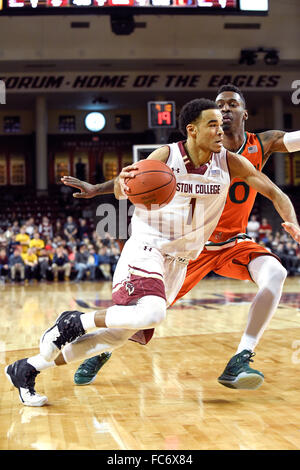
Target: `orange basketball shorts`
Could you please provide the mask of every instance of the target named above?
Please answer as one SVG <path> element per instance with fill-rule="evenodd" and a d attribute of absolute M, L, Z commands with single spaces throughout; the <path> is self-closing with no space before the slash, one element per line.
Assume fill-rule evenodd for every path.
<path fill-rule="evenodd" d="M 272 256 L 280 261 L 278 257 L 262 246 L 252 241 L 243 241 L 231 247 L 219 250 L 210 250 L 204 249 L 196 260 L 189 261 L 186 277 L 182 286 L 173 303 L 173 304 L 188 292 L 211 271 L 224 277 L 242 280 L 252 280 L 248 268 L 249 263 L 258 256 Z"/>

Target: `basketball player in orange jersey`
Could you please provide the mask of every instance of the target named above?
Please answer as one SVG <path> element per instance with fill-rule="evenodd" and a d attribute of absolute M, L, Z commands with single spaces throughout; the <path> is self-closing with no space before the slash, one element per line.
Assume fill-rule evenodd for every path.
<path fill-rule="evenodd" d="M 78 311 L 67 311 L 62 313 L 51 327 L 46 330 L 40 341 L 40 353 L 35 356 L 19 360 L 7 366 L 5 370 L 7 377 L 18 390 L 21 403 L 30 406 L 43 406 L 47 401 L 47 397 L 37 394 L 34 388 L 36 376 L 46 369 L 67 364 L 109 350 L 113 350 L 125 344 L 133 335 L 142 334 L 146 343 L 151 339 L 154 329 L 164 321 L 167 307 L 172 304 L 181 288 L 186 276 L 188 261 L 197 258 L 217 226 L 225 204 L 231 180 L 238 177 L 271 200 L 282 219 L 284 228 L 300 244 L 300 229 L 292 203 L 282 191 L 245 159 L 223 148 L 222 114 L 214 102 L 204 99 L 197 99 L 185 104 L 179 115 L 180 129 L 188 134 L 186 142 L 178 142 L 156 149 L 148 158 L 166 163 L 171 168 L 176 168 L 176 193 L 171 201 L 159 210 L 159 219 L 149 217 L 149 212 L 136 206 L 131 220 L 132 234 L 123 249 L 114 274 L 112 294 L 114 305 L 102 311 L 95 311 L 84 314 Z M 115 194 L 118 199 L 126 189 L 126 178 L 135 178 L 135 164 L 122 170 L 115 183 Z M 261 374 L 249 368 L 250 353 L 244 350 L 241 357 L 248 368 L 245 379 L 252 380 Z M 192 224 L 190 218 L 191 208 L 193 208 Z M 189 203 L 192 197 L 194 204 Z M 87 334 L 95 329 L 95 333 Z"/>
<path fill-rule="evenodd" d="M 217 227 L 198 258 L 189 263 L 185 281 L 174 303 L 188 292 L 211 271 L 228 278 L 254 281 L 258 287 L 258 291 L 251 305 L 248 316 L 248 322 L 234 357 L 230 360 L 219 380 L 220 383 L 231 388 L 255 389 L 263 383 L 263 374 L 257 371 L 249 373 L 248 364 L 260 339 L 276 310 L 281 297 L 283 285 L 287 274 L 277 257 L 253 241 L 245 234 L 249 216 L 257 193 L 243 181 L 235 178 L 231 183 L 225 207 Z M 246 157 L 260 172 L 273 151 L 284 153 L 300 150 L 300 132 L 286 133 L 277 129 L 257 134 L 245 132 L 245 123 L 248 118 L 245 100 L 241 90 L 229 83 L 218 90 L 216 102 L 223 115 L 224 147 Z M 112 354 L 107 352 L 86 360 L 77 370 L 74 377 L 75 385 L 85 385 L 93 382 L 98 372 Z M 113 180 L 99 185 L 90 185 L 67 176 L 63 180 L 65 184 L 79 188 L 81 192 L 75 193 L 75 197 L 92 197 L 113 191 Z"/>

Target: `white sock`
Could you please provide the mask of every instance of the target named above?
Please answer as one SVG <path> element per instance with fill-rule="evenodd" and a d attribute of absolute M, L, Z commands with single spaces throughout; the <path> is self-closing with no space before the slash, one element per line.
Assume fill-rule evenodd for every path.
<path fill-rule="evenodd" d="M 55 362 L 54 361 L 48 362 L 39 354 L 38 355 L 31 357 L 27 359 L 27 362 L 31 365 L 38 371 L 40 371 L 56 366 Z"/>
<path fill-rule="evenodd" d="M 95 324 L 95 314 L 97 313 L 96 309 L 95 311 L 89 312 L 81 315 L 80 318 L 82 325 L 85 331 L 87 332 L 93 329 L 97 328 Z"/>
<path fill-rule="evenodd" d="M 66 363 L 69 363 L 89 358 L 105 351 L 111 351 L 124 345 L 127 341 L 137 330 L 116 329 L 116 328 L 111 329 L 107 328 L 100 328 L 94 333 L 87 334 L 82 336 L 75 341 L 65 346 L 61 351 Z"/>
<path fill-rule="evenodd" d="M 257 337 L 255 337 L 248 335 L 244 333 L 242 337 L 236 353 L 237 354 L 246 349 L 252 352 L 253 352 L 257 342 Z"/>

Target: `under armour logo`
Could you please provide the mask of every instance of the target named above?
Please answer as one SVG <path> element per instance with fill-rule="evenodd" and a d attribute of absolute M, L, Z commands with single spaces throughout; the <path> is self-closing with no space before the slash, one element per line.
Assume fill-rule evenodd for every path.
<path fill-rule="evenodd" d="M 76 315 L 75 314 L 71 314 L 68 319 L 66 319 L 65 318 L 64 323 L 69 324 L 70 323 L 72 318 L 76 318 Z"/>
<path fill-rule="evenodd" d="M 152 247 L 144 246 L 144 250 L 147 251 L 147 250 L 151 252 L 152 251 Z"/>
<path fill-rule="evenodd" d="M 178 168 L 174 169 L 176 168 L 171 168 L 171 169 L 174 173 L 176 171 L 178 174 L 180 171 L 180 169 Z"/>

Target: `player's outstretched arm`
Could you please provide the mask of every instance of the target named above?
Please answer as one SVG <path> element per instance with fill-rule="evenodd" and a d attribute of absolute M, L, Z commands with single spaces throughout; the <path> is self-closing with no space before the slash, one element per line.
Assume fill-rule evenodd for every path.
<path fill-rule="evenodd" d="M 288 196 L 264 174 L 256 170 L 254 166 L 246 159 L 240 157 L 232 152 L 228 152 L 228 164 L 232 179 L 237 177 L 242 179 L 250 186 L 273 202 L 275 208 L 284 221 L 283 228 L 300 244 L 300 229 L 294 208 Z"/>
<path fill-rule="evenodd" d="M 65 176 L 61 178 L 62 183 L 66 185 L 66 186 L 70 186 L 76 188 L 81 191 L 73 193 L 73 198 L 93 198 L 93 197 L 105 194 L 114 194 L 114 184 L 115 180 L 110 180 L 106 182 L 94 185 L 87 182 L 83 181 L 71 176 Z"/>
<path fill-rule="evenodd" d="M 300 131 L 286 132 L 279 130 L 270 130 L 258 134 L 263 146 L 264 152 L 263 161 L 263 165 L 265 164 L 269 156 L 274 152 L 285 153 L 299 151 L 300 149 Z"/>

